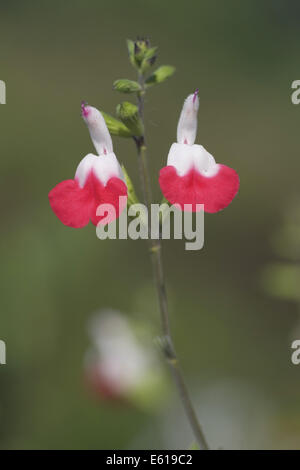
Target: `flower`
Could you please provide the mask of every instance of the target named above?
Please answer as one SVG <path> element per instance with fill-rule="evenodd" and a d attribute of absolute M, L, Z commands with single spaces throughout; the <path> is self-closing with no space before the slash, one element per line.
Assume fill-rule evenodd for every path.
<path fill-rule="evenodd" d="M 204 211 L 210 213 L 214 213 L 227 207 L 231 202 L 237 193 L 239 186 L 239 177 L 236 171 L 222 164 L 217 164 L 213 156 L 201 145 L 194 144 L 197 131 L 197 116 L 199 105 L 198 90 L 193 94 L 189 95 L 186 99 L 183 106 L 177 128 L 177 143 L 173 143 L 170 149 L 167 161 L 167 165 L 160 170 L 159 182 L 164 197 L 172 204 L 176 204 L 182 209 L 195 212 L 199 210 L 195 204 L 204 204 Z M 190 207 L 183 207 L 188 203 Z"/>
<path fill-rule="evenodd" d="M 50 205 L 53 211 L 63 224 L 71 227 L 78 228 L 86 226 L 90 220 L 95 225 L 103 223 L 108 223 L 118 217 L 126 205 L 127 195 L 127 189 L 123 172 L 113 150 L 112 140 L 103 117 L 101 113 L 96 108 L 82 104 L 82 116 L 88 127 L 93 143 L 98 155 L 90 154 L 86 155 L 80 162 L 75 173 L 75 178 L 63 181 L 54 187 L 49 194 L 49 199 Z M 111 210 L 108 217 L 104 211 L 104 215 L 97 215 L 97 208 L 102 204 L 111 204 L 115 210 L 115 215 Z M 105 221 L 101 222 L 103 218 Z"/>
<path fill-rule="evenodd" d="M 149 406 L 151 400 L 155 401 L 162 396 L 165 384 L 161 368 L 146 337 L 141 332 L 138 327 L 139 335 L 136 330 L 121 312 L 109 309 L 99 311 L 91 318 L 88 324 L 88 329 L 91 345 L 85 357 L 85 377 L 90 389 L 98 396 L 105 399 L 116 400 L 125 403 L 133 402 L 142 406 Z"/>

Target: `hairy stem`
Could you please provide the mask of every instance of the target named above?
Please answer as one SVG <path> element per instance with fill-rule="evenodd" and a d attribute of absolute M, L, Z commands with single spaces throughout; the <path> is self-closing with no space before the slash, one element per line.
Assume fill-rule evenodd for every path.
<path fill-rule="evenodd" d="M 199 422 L 183 377 L 182 373 L 172 339 L 170 326 L 168 304 L 167 296 L 164 277 L 161 250 L 161 241 L 153 239 L 149 235 L 149 243 L 152 260 L 153 269 L 153 273 L 159 304 L 163 335 L 162 344 L 165 357 L 171 368 L 175 383 L 182 401 L 183 406 L 197 442 L 201 450 L 208 450 L 209 448 Z M 137 147 L 141 185 L 143 191 L 144 201 L 149 213 L 152 201 L 152 194 L 148 168 L 147 161 L 145 135 L 135 139 Z M 144 77 L 140 74 L 139 80 L 142 90 L 138 95 L 138 101 L 139 115 L 144 125 L 144 97 L 145 93 L 144 82 Z M 148 232 L 151 233 L 151 227 Z"/>

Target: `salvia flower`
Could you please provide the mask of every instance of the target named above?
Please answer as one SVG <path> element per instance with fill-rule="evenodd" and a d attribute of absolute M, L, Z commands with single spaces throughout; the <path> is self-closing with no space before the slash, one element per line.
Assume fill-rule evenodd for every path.
<path fill-rule="evenodd" d="M 54 187 L 49 194 L 49 199 L 51 207 L 53 211 L 63 224 L 71 227 L 78 228 L 84 227 L 91 221 L 94 225 L 101 224 L 101 220 L 105 217 L 105 223 L 111 222 L 116 216 L 117 218 L 126 205 L 127 189 L 123 172 L 119 163 L 113 151 L 112 140 L 103 117 L 101 113 L 95 108 L 82 103 L 82 116 L 88 127 L 91 138 L 98 155 L 90 154 L 86 155 L 80 162 L 76 170 L 74 179 L 65 180 Z M 109 219 L 106 212 L 102 216 L 97 215 L 97 208 L 102 204 L 111 204 L 115 210 L 115 217 L 111 213 Z"/>
<path fill-rule="evenodd" d="M 160 186 L 164 196 L 171 204 L 176 204 L 183 210 L 188 210 L 197 211 L 196 204 L 204 204 L 204 211 L 210 213 L 214 213 L 228 206 L 238 192 L 239 184 L 239 178 L 236 171 L 222 164 L 217 164 L 213 156 L 201 145 L 194 144 L 197 131 L 197 117 L 199 106 L 198 90 L 193 94 L 189 95 L 186 99 L 183 106 L 177 128 L 177 143 L 173 143 L 168 154 L 167 165 L 161 169 L 159 179 Z M 184 207 L 185 204 L 190 206 Z"/>
<path fill-rule="evenodd" d="M 155 399 L 157 394 L 161 396 L 165 386 L 164 377 L 162 371 L 152 348 L 143 342 L 133 327 L 122 313 L 114 310 L 102 310 L 91 318 L 88 325 L 88 329 L 91 345 L 86 355 L 85 362 L 85 376 L 90 389 L 98 396 L 102 398 L 137 404 L 144 406 L 150 406 L 149 399 Z"/>

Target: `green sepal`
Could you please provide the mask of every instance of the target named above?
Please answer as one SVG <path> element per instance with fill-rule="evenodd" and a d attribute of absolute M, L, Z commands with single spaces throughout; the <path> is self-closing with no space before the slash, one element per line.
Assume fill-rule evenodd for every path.
<path fill-rule="evenodd" d="M 141 87 L 139 83 L 135 81 L 127 79 L 117 79 L 113 84 L 113 89 L 119 92 L 126 93 L 135 93 L 141 91 Z"/>
<path fill-rule="evenodd" d="M 138 386 L 128 391 L 128 401 L 136 406 L 137 408 L 145 411 L 151 413 L 164 405 L 167 398 L 170 392 L 170 384 L 168 379 L 164 373 L 156 367 L 154 367 L 154 373 L 150 374 L 145 374 L 145 376 L 141 382 L 136 385 Z"/>
<path fill-rule="evenodd" d="M 142 73 L 144 73 L 148 71 L 154 64 L 157 56 L 156 55 L 158 48 L 159 47 L 152 47 L 146 51 L 143 59 L 141 65 L 140 69 Z"/>
<path fill-rule="evenodd" d="M 136 204 L 140 202 L 139 201 L 136 195 L 134 187 L 132 182 L 124 165 L 122 165 L 122 169 L 125 177 L 125 181 L 127 186 L 127 195 L 128 193 L 127 205 L 128 209 L 132 204 Z"/>
<path fill-rule="evenodd" d="M 102 111 L 101 110 L 101 114 L 102 114 L 107 126 L 110 133 L 110 134 L 122 137 L 133 137 L 133 136 L 132 132 L 128 129 L 124 123 L 110 115 Z"/>
<path fill-rule="evenodd" d="M 158 48 L 157 46 L 150 48 L 145 52 L 144 59 L 150 59 L 154 57 L 156 55 Z"/>
<path fill-rule="evenodd" d="M 147 78 L 145 83 L 147 87 L 150 87 L 156 84 L 157 84 L 161 83 L 173 75 L 175 71 L 175 67 L 167 65 L 162 65 L 164 66 L 161 66 L 157 69 Z"/>
<path fill-rule="evenodd" d="M 144 129 L 143 124 L 139 116 L 138 110 L 137 106 L 129 102 L 123 102 L 117 106 L 116 111 L 117 116 L 125 125 L 132 133 L 134 136 L 139 137 L 144 134 Z"/>

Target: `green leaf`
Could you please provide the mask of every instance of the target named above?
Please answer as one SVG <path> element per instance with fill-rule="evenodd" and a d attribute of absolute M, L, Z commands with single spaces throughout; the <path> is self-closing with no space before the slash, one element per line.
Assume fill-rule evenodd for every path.
<path fill-rule="evenodd" d="M 167 65 L 163 65 L 158 68 L 154 73 L 147 78 L 146 82 L 145 82 L 147 87 L 149 87 L 159 83 L 161 83 L 173 75 L 175 71 L 175 67 Z"/>
<path fill-rule="evenodd" d="M 125 93 L 133 93 L 141 91 L 141 87 L 138 82 L 126 79 L 117 79 L 113 84 L 113 89 L 120 92 Z"/>
<path fill-rule="evenodd" d="M 138 67 L 138 66 L 135 59 L 135 44 L 133 40 L 127 39 L 127 47 L 130 61 L 132 65 L 136 68 Z"/>
<path fill-rule="evenodd" d="M 119 136 L 122 137 L 133 137 L 133 135 L 131 131 L 127 128 L 125 124 L 112 116 L 102 111 L 101 112 L 108 128 L 109 132 L 113 135 Z"/>

